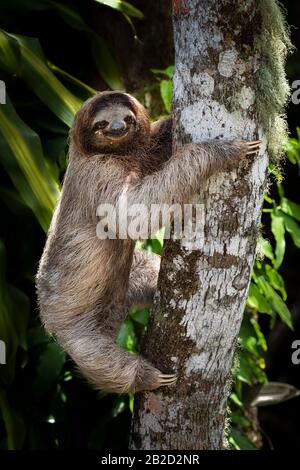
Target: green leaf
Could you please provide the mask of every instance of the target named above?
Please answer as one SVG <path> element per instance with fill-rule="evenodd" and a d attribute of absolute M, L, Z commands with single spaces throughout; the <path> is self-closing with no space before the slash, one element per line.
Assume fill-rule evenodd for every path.
<path fill-rule="evenodd" d="M 12 75 L 14 74 L 19 75 L 21 68 L 21 53 L 19 47 L 18 42 L 12 38 L 9 39 L 5 33 L 0 30 L 0 62 L 1 68 L 7 72 Z"/>
<path fill-rule="evenodd" d="M 300 227 L 298 223 L 291 217 L 287 215 L 282 212 L 280 212 L 283 219 L 286 231 L 290 234 L 294 243 L 296 247 L 300 248 Z"/>
<path fill-rule="evenodd" d="M 243 404 L 240 400 L 238 396 L 234 393 L 231 393 L 230 398 L 231 401 L 236 405 L 241 408 L 243 408 L 244 405 Z"/>
<path fill-rule="evenodd" d="M 144 326 L 145 326 L 148 324 L 149 316 L 149 309 L 134 309 L 130 311 L 130 315 L 133 320 L 138 323 Z"/>
<path fill-rule="evenodd" d="M 44 230 L 47 231 L 59 194 L 58 184 L 53 178 L 47 170 L 45 163 L 40 140 L 37 134 L 31 129 L 20 119 L 8 98 L 6 105 L 0 106 L 0 160 L 10 177 L 26 205 L 31 208 Z"/>
<path fill-rule="evenodd" d="M 21 36 L 10 34 L 0 29 L 0 43 L 5 50 L 10 52 L 9 57 L 4 57 L 0 56 L 0 66 L 6 68 L 10 59 L 9 65 L 15 63 L 15 71 L 10 70 L 10 73 L 18 74 L 24 79 L 28 86 L 52 112 L 71 128 L 75 114 L 80 107 L 82 102 L 68 91 L 56 77 L 49 68 L 45 59 L 38 40 Z M 12 54 L 18 44 L 18 54 Z M 20 62 L 21 66 L 16 65 L 17 60 Z"/>
<path fill-rule="evenodd" d="M 272 306 L 270 305 L 268 301 L 253 282 L 252 281 L 249 288 L 249 292 L 247 302 L 248 306 L 257 310 L 262 313 L 265 313 L 271 315 L 272 313 Z"/>
<path fill-rule="evenodd" d="M 121 0 L 95 0 L 96 2 L 110 7 L 123 13 L 128 15 L 129 16 L 135 17 L 139 19 L 143 19 L 144 17 L 143 13 L 138 9 L 129 3 L 125 1 Z"/>
<path fill-rule="evenodd" d="M 269 281 L 272 286 L 273 287 L 280 292 L 284 301 L 286 300 L 287 296 L 284 281 L 281 275 L 273 268 L 270 265 L 266 264 L 264 266 L 267 277 Z"/>
<path fill-rule="evenodd" d="M 47 61 L 47 63 L 49 67 L 53 72 L 62 77 L 67 81 L 79 87 L 88 92 L 91 96 L 97 93 L 97 91 L 80 80 L 53 64 L 49 61 Z"/>
<path fill-rule="evenodd" d="M 136 339 L 133 322 L 128 318 L 122 324 L 117 337 L 118 344 L 129 351 L 134 352 L 136 351 Z"/>
<path fill-rule="evenodd" d="M 172 97 L 172 81 L 170 80 L 161 80 L 160 85 L 160 91 L 163 102 L 166 109 L 168 113 L 169 113 L 171 109 Z"/>
<path fill-rule="evenodd" d="M 298 132 L 299 128 L 297 128 L 298 139 L 292 138 L 288 139 L 288 141 L 286 145 L 286 150 L 288 158 L 292 164 L 298 164 L 299 169 L 300 167 L 300 147 L 299 134 Z"/>
<path fill-rule="evenodd" d="M 262 253 L 263 251 L 264 256 L 271 260 L 272 261 L 274 261 L 274 256 L 272 246 L 270 242 L 262 237 L 260 237 L 258 241 L 258 249 L 259 253 L 261 249 Z"/>
<path fill-rule="evenodd" d="M 118 395 L 120 396 L 117 396 L 114 402 L 112 410 L 112 415 L 114 419 L 116 417 L 126 409 L 128 405 L 127 404 L 127 396 L 122 395 Z"/>
<path fill-rule="evenodd" d="M 164 69 L 156 69 L 154 68 L 150 69 L 152 73 L 154 73 L 156 75 L 164 75 L 168 77 L 170 79 L 172 79 L 174 73 L 175 67 L 172 65 Z"/>
<path fill-rule="evenodd" d="M 271 213 L 271 229 L 274 236 L 276 242 L 275 255 L 275 261 L 274 265 L 277 270 L 282 263 L 284 257 L 286 244 L 285 241 L 285 226 L 283 218 L 280 212 L 275 208 Z"/>
<path fill-rule="evenodd" d="M 262 347 L 263 351 L 267 351 L 267 345 L 266 340 L 264 336 L 256 319 L 252 318 L 251 317 L 250 321 L 253 327 L 260 345 Z"/>
<path fill-rule="evenodd" d="M 243 434 L 237 429 L 232 427 L 230 433 L 229 442 L 235 450 L 257 450 L 257 449 L 251 441 Z"/>
<path fill-rule="evenodd" d="M 253 371 L 251 366 L 249 362 L 249 358 L 244 354 L 240 352 L 238 355 L 239 359 L 239 368 L 237 372 L 237 378 L 243 382 L 249 384 L 247 385 L 252 385 L 253 383 Z"/>
<path fill-rule="evenodd" d="M 300 222 L 300 205 L 287 199 L 288 198 L 283 198 L 283 200 L 281 202 L 281 210 L 286 214 L 287 214 L 295 219 Z"/>
<path fill-rule="evenodd" d="M 262 291 L 268 300 L 272 305 L 273 309 L 277 312 L 284 323 L 292 329 L 293 329 L 291 316 L 290 312 L 288 308 L 281 298 L 271 286 L 263 276 L 258 276 L 256 281 L 259 287 Z"/>
<path fill-rule="evenodd" d="M 232 423 L 243 427 L 244 428 L 249 428 L 251 427 L 251 423 L 248 418 L 245 417 L 235 412 L 231 412 L 230 415 L 230 419 Z"/>

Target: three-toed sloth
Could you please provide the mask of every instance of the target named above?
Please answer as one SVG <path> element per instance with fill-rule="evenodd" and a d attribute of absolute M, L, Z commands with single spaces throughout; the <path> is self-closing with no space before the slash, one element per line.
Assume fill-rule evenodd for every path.
<path fill-rule="evenodd" d="M 38 302 L 42 321 L 47 331 L 53 334 L 79 367 L 86 378 L 99 389 L 120 393 L 154 389 L 163 385 L 172 385 L 177 377 L 170 371 L 159 371 L 143 357 L 126 352 L 116 342 L 117 332 L 130 307 L 136 305 L 151 305 L 156 288 L 160 261 L 158 256 L 135 248 L 135 239 L 99 239 L 96 234 L 97 208 L 100 204 L 109 203 L 116 206 L 125 193 L 128 206 L 132 204 L 171 204 L 188 202 L 191 196 L 200 190 L 204 180 L 217 171 L 232 168 L 242 158 L 257 152 L 259 142 L 213 140 L 199 144 L 187 144 L 172 154 L 171 119 L 151 124 L 145 108 L 133 97 L 128 94 L 119 92 L 102 92 L 86 101 L 76 116 L 70 137 L 69 164 L 65 175 L 61 197 L 52 221 L 37 277 Z"/>

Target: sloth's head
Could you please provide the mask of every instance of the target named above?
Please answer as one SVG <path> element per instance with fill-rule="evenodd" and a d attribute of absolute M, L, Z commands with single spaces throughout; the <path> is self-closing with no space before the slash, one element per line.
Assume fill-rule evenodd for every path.
<path fill-rule="evenodd" d="M 79 111 L 76 116 L 71 135 L 76 146 L 79 150 L 85 154 L 106 153 L 117 153 L 128 152 L 146 144 L 149 139 L 150 133 L 150 122 L 146 110 L 135 98 L 128 94 L 119 92 L 102 92 L 87 101 Z"/>

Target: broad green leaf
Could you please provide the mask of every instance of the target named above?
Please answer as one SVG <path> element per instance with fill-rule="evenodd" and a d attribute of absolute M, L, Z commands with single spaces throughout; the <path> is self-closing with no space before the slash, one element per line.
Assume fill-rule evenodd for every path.
<path fill-rule="evenodd" d="M 229 442 L 234 449 L 239 450 L 257 450 L 257 449 L 251 441 L 241 432 L 237 429 L 232 427 L 230 431 Z"/>
<path fill-rule="evenodd" d="M 287 297 L 287 293 L 286 293 L 284 281 L 281 275 L 273 268 L 270 265 L 266 264 L 264 266 L 267 277 L 269 281 L 272 286 L 273 287 L 280 292 L 284 301 L 285 301 Z"/>
<path fill-rule="evenodd" d="M 130 315 L 133 320 L 138 323 L 144 326 L 145 326 L 148 324 L 149 314 L 149 309 L 134 309 L 130 311 Z"/>
<path fill-rule="evenodd" d="M 135 351 L 136 341 L 136 339 L 133 322 L 128 317 L 122 324 L 118 334 L 117 341 L 118 339 L 118 344 L 129 351 Z"/>
<path fill-rule="evenodd" d="M 295 219 L 300 222 L 300 205 L 294 202 L 287 199 L 288 198 L 283 198 L 283 199 L 281 202 L 281 209 L 284 213 L 289 215 Z"/>
<path fill-rule="evenodd" d="M 6 105 L 0 106 L 0 160 L 10 177 L 26 205 L 31 208 L 44 230 L 47 231 L 59 194 L 58 185 L 46 168 L 40 140 L 37 134 L 24 123 L 19 117 L 9 100 Z"/>
<path fill-rule="evenodd" d="M 288 158 L 292 164 L 298 164 L 299 169 L 300 167 L 300 143 L 299 132 L 299 128 L 297 128 L 298 139 L 292 138 L 288 139 L 286 146 L 286 150 Z"/>
<path fill-rule="evenodd" d="M 260 363 L 259 358 L 253 356 L 253 354 L 248 354 L 250 353 L 246 351 L 242 351 L 238 353 L 239 361 L 239 368 L 237 372 L 237 378 L 242 381 L 248 384 L 248 385 L 252 385 L 258 382 L 261 383 L 266 383 L 267 379 L 266 375 L 263 369 L 265 366 L 264 362 Z"/>
<path fill-rule="evenodd" d="M 251 423 L 249 419 L 244 416 L 242 416 L 239 414 L 235 412 L 231 412 L 230 415 L 230 419 L 233 424 L 236 424 L 245 428 L 249 428 L 251 427 Z"/>
<path fill-rule="evenodd" d="M 258 276 L 256 281 L 260 289 L 264 294 L 268 300 L 272 305 L 273 309 L 277 312 L 284 323 L 292 329 L 293 329 L 292 320 L 290 312 L 288 308 L 281 298 L 263 276 Z"/>
<path fill-rule="evenodd" d="M 264 256 L 268 258 L 272 261 L 274 261 L 274 256 L 272 246 L 270 242 L 268 240 L 261 237 L 260 237 L 258 241 L 258 249 L 259 253 L 261 249 L 262 253 L 263 251 Z"/>
<path fill-rule="evenodd" d="M 139 19 L 143 19 L 144 17 L 143 13 L 138 9 L 129 3 L 125 1 L 121 0 L 95 0 L 96 2 L 110 7 L 128 15 L 129 16 L 135 17 Z"/>
<path fill-rule="evenodd" d="M 283 218 L 286 231 L 290 234 L 296 247 L 300 248 L 300 227 L 298 223 L 291 217 L 281 212 L 282 218 Z"/>
<path fill-rule="evenodd" d="M 277 270 L 282 263 L 284 257 L 286 244 L 285 241 L 285 226 L 283 218 L 278 210 L 274 209 L 271 213 L 271 229 L 274 236 L 276 242 L 275 255 L 275 261 L 274 265 Z"/>
<path fill-rule="evenodd" d="M 13 38 L 9 39 L 5 33 L 0 30 L 0 62 L 1 68 L 10 74 L 15 75 L 13 74 L 19 75 L 21 67 L 21 54 L 18 43 Z"/>
<path fill-rule="evenodd" d="M 245 338 L 242 344 L 245 349 L 256 356 L 258 356 L 258 358 L 260 354 L 260 350 L 259 350 L 256 338 L 252 336 L 249 336 Z"/>
<path fill-rule="evenodd" d="M 68 91 L 56 77 L 49 68 L 44 57 L 38 40 L 21 36 L 10 34 L 0 29 L 1 39 L 1 43 L 6 50 L 10 49 L 10 65 L 20 59 L 21 67 L 16 66 L 14 73 L 21 76 L 32 90 L 50 110 L 71 128 L 75 114 L 80 107 L 82 102 Z M 7 67 L 8 58 L 0 56 L 0 66 Z M 19 48 L 18 54 L 13 54 L 13 48 L 18 44 Z"/>
<path fill-rule="evenodd" d="M 58 75 L 59 75 L 71 83 L 83 89 L 89 93 L 91 95 L 93 95 L 97 93 L 97 91 L 80 80 L 48 61 L 47 63 L 49 67 L 52 71 Z"/>
<path fill-rule="evenodd" d="M 247 302 L 248 306 L 262 313 L 270 314 L 271 316 L 272 312 L 272 307 L 269 303 L 268 301 L 253 282 L 252 281 L 249 288 L 249 292 Z"/>
<path fill-rule="evenodd" d="M 171 108 L 172 100 L 172 81 L 170 80 L 161 80 L 160 85 L 160 91 L 163 102 L 167 112 L 170 112 Z"/>
<path fill-rule="evenodd" d="M 243 403 L 242 403 L 237 395 L 238 394 L 232 393 L 231 392 L 230 399 L 235 405 L 236 405 L 241 408 L 243 408 Z"/>
<path fill-rule="evenodd" d="M 243 382 L 249 384 L 247 385 L 252 385 L 253 381 L 253 372 L 250 364 L 246 355 L 240 352 L 238 355 L 239 359 L 239 368 L 237 372 L 237 378 Z"/>

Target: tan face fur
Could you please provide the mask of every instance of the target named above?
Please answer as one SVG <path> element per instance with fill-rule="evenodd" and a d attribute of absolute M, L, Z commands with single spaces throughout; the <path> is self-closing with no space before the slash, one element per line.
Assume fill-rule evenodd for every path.
<path fill-rule="evenodd" d="M 119 104 L 113 104 L 113 105 L 100 110 L 96 114 L 92 122 L 92 128 L 93 142 L 96 147 L 110 146 L 113 148 L 116 144 L 119 145 L 123 142 L 129 142 L 134 136 L 136 129 L 136 117 L 133 111 L 126 106 Z"/>
<path fill-rule="evenodd" d="M 138 152 L 146 147 L 150 140 L 150 121 L 146 110 L 134 97 L 122 92 L 113 91 L 108 91 L 99 93 L 86 101 L 76 115 L 73 127 L 71 133 L 71 141 L 76 147 L 80 154 L 87 157 L 97 154 L 102 154 L 127 155 Z"/>

